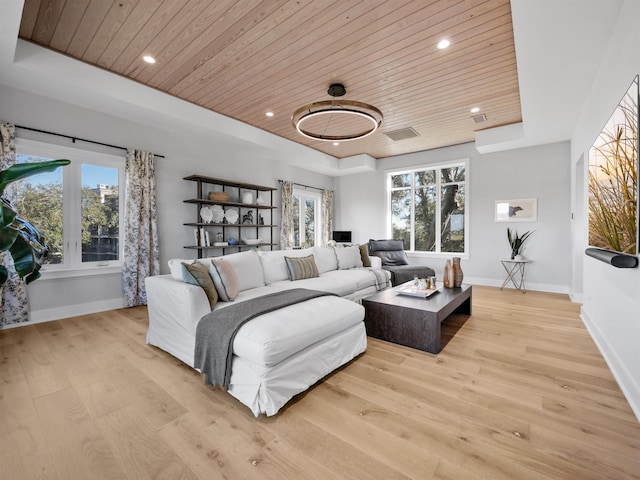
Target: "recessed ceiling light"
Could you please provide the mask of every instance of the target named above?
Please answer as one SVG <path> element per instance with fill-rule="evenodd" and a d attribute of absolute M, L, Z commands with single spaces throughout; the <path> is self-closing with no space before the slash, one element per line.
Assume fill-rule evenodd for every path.
<path fill-rule="evenodd" d="M 339 146 L 341 144 L 338 142 L 333 142 L 334 147 L 335 146 Z"/>
<path fill-rule="evenodd" d="M 268 111 L 267 113 L 266 111 L 266 116 L 269 117 L 273 117 L 274 115 L 274 113 L 270 111 Z"/>
<path fill-rule="evenodd" d="M 143 55 L 143 60 L 148 63 L 151 64 L 157 63 L 156 62 L 155 58 L 149 55 L 145 55 L 144 57 Z"/>
<path fill-rule="evenodd" d="M 437 45 L 438 48 L 441 49 L 445 49 L 450 45 L 450 41 L 446 39 L 442 39 Z"/>
<path fill-rule="evenodd" d="M 478 107 L 474 107 L 470 109 L 471 114 L 472 113 L 476 113 L 480 111 L 480 108 Z"/>

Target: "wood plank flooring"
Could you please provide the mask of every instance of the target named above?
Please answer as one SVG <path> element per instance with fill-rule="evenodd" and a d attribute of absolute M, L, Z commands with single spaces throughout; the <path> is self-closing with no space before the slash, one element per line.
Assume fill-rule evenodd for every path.
<path fill-rule="evenodd" d="M 474 287 L 473 316 L 454 316 L 443 325 L 448 343 L 440 354 L 434 355 L 369 338 L 367 352 L 295 399 L 275 417 L 255 419 L 248 409 L 224 392 L 205 386 L 197 373 L 163 351 L 145 344 L 147 313 L 144 307 L 118 310 L 25 327 L 0 331 L 0 478 L 5 479 L 353 479 L 487 480 L 604 479 L 640 479 L 640 425 L 578 316 L 580 308 L 563 295 Z"/>

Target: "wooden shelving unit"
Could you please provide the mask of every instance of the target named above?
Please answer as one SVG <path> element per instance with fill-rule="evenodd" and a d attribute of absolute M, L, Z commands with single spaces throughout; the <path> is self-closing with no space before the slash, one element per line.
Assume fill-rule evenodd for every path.
<path fill-rule="evenodd" d="M 196 232 L 193 245 L 184 246 L 183 248 L 197 250 L 198 258 L 206 256 L 217 256 L 215 250 L 221 255 L 227 253 L 256 248 L 267 248 L 272 250 L 275 245 L 273 231 L 277 226 L 273 223 L 273 193 L 277 188 L 231 181 L 198 175 L 184 176 L 184 180 L 196 182 L 196 198 L 187 199 L 183 202 L 196 205 L 196 221 L 182 224 L 194 228 Z M 201 220 L 200 211 L 204 206 L 219 205 L 226 211 L 228 208 L 237 209 L 238 217 L 238 223 L 207 223 Z M 222 202 L 207 199 L 209 191 L 223 191 L 230 195 L 229 201 Z M 237 240 L 236 245 L 220 246 L 213 246 L 217 233 L 222 233 L 224 242 L 232 238 Z M 256 245 L 249 245 L 242 243 L 242 236 L 249 238 L 262 238 L 263 242 Z M 242 223 L 243 216 L 249 212 L 253 212 L 255 223 Z M 210 245 L 203 245 L 200 240 L 202 231 L 209 232 Z M 252 194 L 253 203 L 244 203 L 240 200 L 247 191 Z M 260 204 L 256 203 L 259 195 L 265 203 Z M 264 220 L 264 224 L 256 223 L 261 216 Z"/>

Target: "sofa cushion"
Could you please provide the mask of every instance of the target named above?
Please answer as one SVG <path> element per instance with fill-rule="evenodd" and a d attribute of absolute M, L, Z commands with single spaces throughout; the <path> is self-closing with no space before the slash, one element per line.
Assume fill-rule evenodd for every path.
<path fill-rule="evenodd" d="M 337 257 L 335 251 L 333 247 L 314 247 L 310 250 L 312 250 L 314 257 L 315 261 L 319 274 L 338 269 Z"/>
<path fill-rule="evenodd" d="M 338 267 L 339 270 L 343 270 L 355 268 L 363 268 L 363 263 L 361 259 L 359 246 L 355 245 L 354 246 L 342 247 L 338 247 L 334 248 L 337 259 Z"/>
<path fill-rule="evenodd" d="M 323 296 L 262 315 L 244 324 L 238 331 L 233 343 L 233 354 L 257 366 L 271 366 L 279 363 L 296 353 L 327 338 L 338 334 L 362 322 L 364 315 L 364 308 L 355 302 L 331 296 Z"/>
<path fill-rule="evenodd" d="M 309 278 L 318 277 L 319 275 L 317 267 L 314 259 L 314 255 L 308 255 L 310 256 L 294 258 L 286 256 L 284 257 L 289 274 L 289 279 L 293 281 Z"/>
<path fill-rule="evenodd" d="M 221 301 L 233 301 L 238 296 L 239 290 L 239 283 L 237 275 L 232 265 L 222 257 L 218 257 L 211 260 L 210 274 Z"/>
<path fill-rule="evenodd" d="M 265 285 L 263 269 L 257 252 L 251 250 L 223 256 L 232 266 L 237 274 L 239 291 L 244 291 L 253 288 L 261 287 Z"/>
<path fill-rule="evenodd" d="M 185 283 L 201 286 L 200 287 L 204 290 L 212 310 L 218 300 L 218 294 L 208 268 L 198 263 L 188 263 L 186 262 L 181 264 L 182 272 L 182 278 Z"/>
<path fill-rule="evenodd" d="M 369 242 L 369 250 L 370 254 L 375 255 L 381 258 L 383 266 L 392 265 L 392 266 L 399 265 L 409 265 L 408 259 L 404 250 L 403 241 L 401 240 L 375 240 L 371 239 Z"/>
<path fill-rule="evenodd" d="M 287 280 L 274 283 L 273 286 L 278 289 L 295 288 L 304 288 L 323 291 L 333 293 L 341 297 L 353 294 L 357 289 L 357 284 L 353 279 L 346 275 L 341 275 L 341 272 L 336 270 L 323 274 L 318 277 L 304 279 L 293 282 Z"/>
<path fill-rule="evenodd" d="M 423 278 L 435 276 L 435 271 L 430 267 L 422 265 L 401 265 L 397 266 L 383 266 L 383 268 L 391 273 L 393 277 L 391 277 L 393 286 L 399 285 L 406 282 L 413 280 L 415 276 Z"/>
<path fill-rule="evenodd" d="M 288 280 L 289 276 L 284 256 L 286 256 L 294 258 L 307 256 L 312 252 L 311 249 L 302 249 L 300 250 L 285 250 L 263 251 L 258 252 L 259 257 L 263 270 L 265 283 L 270 284 L 281 281 Z"/>

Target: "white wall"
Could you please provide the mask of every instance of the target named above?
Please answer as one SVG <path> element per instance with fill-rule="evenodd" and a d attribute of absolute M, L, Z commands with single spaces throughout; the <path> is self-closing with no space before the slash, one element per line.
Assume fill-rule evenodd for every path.
<path fill-rule="evenodd" d="M 383 159 L 379 161 L 375 172 L 337 178 L 335 229 L 352 230 L 354 242 L 365 243 L 371 238 L 386 238 L 386 209 L 385 172 L 397 168 L 412 167 L 466 158 L 470 158 L 467 211 L 470 216 L 470 237 L 469 258 L 462 261 L 466 282 L 500 286 L 506 275 L 498 260 L 510 257 L 510 251 L 506 234 L 507 227 L 514 227 L 521 233 L 528 230 L 535 230 L 524 252 L 525 256 L 533 261 L 527 268 L 526 279 L 528 289 L 568 293 L 571 279 L 570 233 L 570 182 L 569 143 L 563 142 L 554 144 L 488 154 L 479 154 L 472 143 Z M 495 200 L 533 198 L 538 198 L 538 222 L 506 223 L 494 223 Z M 413 255 L 410 262 L 432 266 L 440 278 L 445 259 Z"/>
<path fill-rule="evenodd" d="M 640 269 L 618 269 L 586 256 L 582 253 L 586 244 L 587 221 L 585 205 L 584 214 L 575 222 L 576 239 L 573 245 L 574 255 L 582 254 L 584 274 L 583 279 L 583 298 L 582 317 L 636 414 L 640 420 L 640 361 L 638 361 L 640 349 Z M 575 169 L 585 169 L 588 162 L 579 163 L 582 157 L 588 158 L 588 150 L 633 79 L 640 71 L 640 31 L 637 27 L 640 16 L 640 1 L 626 0 L 623 6 L 604 58 L 572 138 L 571 147 L 571 159 Z M 574 175 L 575 203 L 585 203 L 584 186 L 575 184 L 580 175 Z M 586 182 L 586 172 L 581 176 Z"/>
<path fill-rule="evenodd" d="M 194 250 L 184 250 L 183 245 L 192 244 L 192 229 L 181 224 L 195 221 L 196 206 L 183 203 L 183 199 L 196 197 L 195 183 L 182 180 L 187 175 L 198 174 L 235 181 L 278 187 L 277 179 L 284 179 L 311 186 L 334 189 L 333 177 L 307 171 L 278 161 L 277 152 L 244 146 L 237 143 L 219 143 L 202 136 L 191 136 L 185 132 L 163 130 L 107 115 L 5 86 L 0 85 L 0 119 L 15 124 L 89 139 L 115 145 L 150 150 L 166 157 L 156 161 L 157 200 L 162 273 L 168 273 L 167 262 L 170 258 L 195 258 Z M 123 303 L 121 291 L 121 278 L 119 274 L 107 274 L 84 277 L 47 279 L 46 274 L 28 287 L 33 321 L 37 322 L 121 307 Z M 69 140 L 17 130 L 17 134 L 22 137 L 73 146 Z M 105 151 L 125 155 L 122 151 L 97 147 L 79 141 L 77 147 Z M 279 190 L 274 195 L 274 205 L 280 205 Z M 279 210 L 275 210 L 274 223 L 280 225 Z M 279 236 L 277 229 L 274 240 L 277 244 Z"/>

